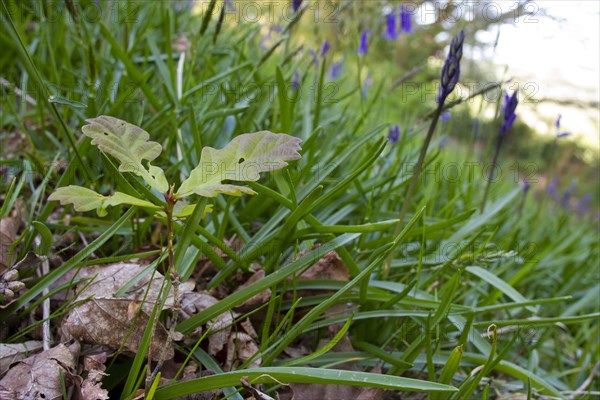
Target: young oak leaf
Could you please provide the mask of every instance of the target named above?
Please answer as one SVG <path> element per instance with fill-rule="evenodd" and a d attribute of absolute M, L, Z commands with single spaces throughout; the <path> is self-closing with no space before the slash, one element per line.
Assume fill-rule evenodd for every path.
<path fill-rule="evenodd" d="M 160 143 L 149 141 L 149 133 L 137 126 L 116 118 L 108 116 L 99 116 L 99 117 L 86 120 L 89 124 L 82 127 L 83 133 L 92 139 L 91 143 L 98 146 L 102 151 L 111 155 L 121 162 L 119 171 L 133 173 L 143 178 L 150 186 L 162 193 L 168 192 L 169 186 L 162 169 L 158 167 L 150 165 L 151 161 L 158 157 L 162 149 Z M 142 160 L 148 160 L 148 169 L 142 164 Z"/>
<path fill-rule="evenodd" d="M 183 202 L 179 202 L 175 204 L 173 211 L 173 217 L 178 218 L 185 218 L 193 213 L 193 212 L 197 204 L 184 204 Z M 208 213 L 213 213 L 213 204 L 209 204 L 204 207 L 202 219 L 204 219 Z M 166 213 L 163 211 L 157 211 L 156 214 L 162 217 L 166 217 Z"/>
<path fill-rule="evenodd" d="M 49 196 L 48 201 L 60 201 L 61 205 L 73 204 L 75 210 L 81 212 L 90 211 L 96 209 L 98 215 L 103 218 L 107 213 L 106 208 L 109 206 L 115 206 L 121 204 L 126 204 L 153 209 L 160 209 L 160 207 L 149 202 L 126 194 L 121 192 L 116 192 L 111 196 L 104 196 L 90 189 L 73 185 L 59 188 Z"/>
<path fill-rule="evenodd" d="M 285 134 L 277 134 L 267 131 L 243 134 L 236 137 L 222 149 L 216 149 L 209 147 L 203 147 L 201 155 L 200 164 L 191 172 L 189 177 L 182 183 L 176 194 L 179 198 L 187 196 L 193 193 L 206 197 L 214 197 L 219 193 L 239 196 L 243 193 L 254 194 L 256 193 L 248 187 L 221 183 L 225 180 L 238 181 L 258 181 L 261 172 L 273 171 L 287 166 L 287 161 L 300 159 L 299 154 L 301 139 Z"/>

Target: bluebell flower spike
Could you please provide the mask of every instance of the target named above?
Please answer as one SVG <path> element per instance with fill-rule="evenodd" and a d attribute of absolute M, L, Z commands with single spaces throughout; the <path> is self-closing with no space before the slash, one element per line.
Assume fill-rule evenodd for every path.
<path fill-rule="evenodd" d="M 297 12 L 301 5 L 302 1 L 303 0 L 293 0 L 292 3 L 292 8 L 294 12 Z"/>
<path fill-rule="evenodd" d="M 328 41 L 325 41 L 322 46 L 321 50 L 320 57 L 324 57 L 330 48 L 330 45 Z"/>
<path fill-rule="evenodd" d="M 332 65 L 330 71 L 330 77 L 331 79 L 335 79 L 339 77 L 342 73 L 343 69 L 343 62 L 341 61 L 339 62 L 337 62 Z"/>
<path fill-rule="evenodd" d="M 363 55 L 367 53 L 368 49 L 368 37 L 369 31 L 364 29 L 361 33 L 360 39 L 360 43 L 359 47 L 358 52 L 359 55 Z"/>
<path fill-rule="evenodd" d="M 412 19 L 411 14 L 405 4 L 401 5 L 400 19 L 401 29 L 402 31 L 409 34 L 412 33 Z"/>
<path fill-rule="evenodd" d="M 514 123 L 516 119 L 516 115 L 515 113 L 518 102 L 517 91 L 516 91 L 510 96 L 505 92 L 505 104 L 503 108 L 504 119 L 503 123 L 501 127 L 501 135 L 504 136 L 508 131 Z"/>
<path fill-rule="evenodd" d="M 397 25 L 396 16 L 396 12 L 397 11 L 393 10 L 386 17 L 386 31 L 384 35 L 383 36 L 384 39 L 389 40 L 395 40 L 398 38 Z"/>
<path fill-rule="evenodd" d="M 523 181 L 523 191 L 526 195 L 527 194 L 531 187 L 529 180 L 526 178 L 524 178 Z"/>
<path fill-rule="evenodd" d="M 437 99 L 438 105 L 442 105 L 453 90 L 458 82 L 460 75 L 460 61 L 463 53 L 464 31 L 461 30 L 459 34 L 452 40 L 449 53 L 446 59 L 442 70 L 440 87 Z"/>
<path fill-rule="evenodd" d="M 389 127 L 388 139 L 390 143 L 394 144 L 398 142 L 400 137 L 400 130 L 399 125 L 394 125 Z"/>

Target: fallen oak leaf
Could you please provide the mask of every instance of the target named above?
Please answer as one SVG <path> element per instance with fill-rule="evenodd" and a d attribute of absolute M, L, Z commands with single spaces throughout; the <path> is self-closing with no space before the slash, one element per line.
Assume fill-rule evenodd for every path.
<path fill-rule="evenodd" d="M 304 280 L 313 280 L 317 279 L 322 280 L 329 280 L 348 281 L 350 277 L 349 272 L 345 264 L 336 251 L 331 251 L 321 258 L 301 275 L 299 279 Z"/>
<path fill-rule="evenodd" d="M 25 358 L 34 353 L 43 349 L 43 345 L 42 341 L 26 341 L 28 342 L 20 343 L 0 344 L 0 376 L 4 374 L 12 364 Z"/>
<path fill-rule="evenodd" d="M 148 276 L 144 277 L 129 290 L 124 297 L 114 297 L 116 293 L 126 284 L 142 272 L 144 268 L 138 264 L 130 263 L 117 263 L 104 266 L 92 266 L 84 268 L 77 276 L 85 278 L 95 276 L 92 282 L 80 292 L 76 300 L 86 301 L 71 310 L 63 322 L 61 328 L 64 335 L 68 338 L 72 337 L 85 343 L 103 345 L 118 349 L 122 344 L 127 351 L 137 352 L 154 306 L 160 299 L 164 278 L 160 273 L 155 272 L 151 283 Z M 174 351 L 168 337 L 168 331 L 159 321 L 154 327 L 150 350 L 153 359 L 158 360 L 161 350 L 167 345 L 167 359 L 174 357 Z M 170 307 L 173 303 L 173 296 L 169 293 L 164 308 Z"/>
<path fill-rule="evenodd" d="M 80 346 L 78 342 L 74 341 L 70 345 L 60 344 L 50 349 L 22 360 L 12 367 L 0 381 L 0 390 L 10 394 L 12 399 L 36 399 L 41 398 L 47 400 L 62 399 L 63 394 L 61 382 L 62 378 L 69 387 L 73 382 L 73 373 L 76 366 L 76 360 L 79 354 Z"/>
<path fill-rule="evenodd" d="M 81 388 L 81 392 L 82 400 L 107 400 L 110 398 L 107 390 L 101 387 L 101 381 L 105 375 L 106 376 L 108 375 L 103 372 L 95 369 L 92 369 L 88 374 L 87 378 L 83 380 Z"/>
<path fill-rule="evenodd" d="M 128 319 L 127 312 L 130 300 L 122 299 L 92 299 L 72 310 L 62 324 L 62 331 L 66 338 L 74 338 L 88 344 L 98 344 L 117 349 L 124 343 L 124 348 L 133 353 L 139 350 L 145 328 L 149 321 L 149 313 L 140 311 L 136 319 Z M 168 339 L 168 332 L 161 323 L 157 323 L 153 330 L 153 335 L 150 348 L 155 361 Z M 167 352 L 168 358 L 172 358 L 174 353 L 170 343 Z"/>
<path fill-rule="evenodd" d="M 227 357 L 224 370 L 231 371 L 235 369 L 259 352 L 258 346 L 252 337 L 246 333 L 238 332 L 233 332 L 229 337 L 227 349 Z M 246 368 L 259 368 L 262 362 L 262 357 L 256 357 Z"/>

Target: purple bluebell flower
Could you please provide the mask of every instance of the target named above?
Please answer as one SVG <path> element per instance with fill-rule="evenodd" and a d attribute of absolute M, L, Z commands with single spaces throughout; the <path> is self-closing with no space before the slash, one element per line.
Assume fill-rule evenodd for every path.
<path fill-rule="evenodd" d="M 361 33 L 360 39 L 360 43 L 359 47 L 358 52 L 359 55 L 363 55 L 367 53 L 368 49 L 368 37 L 369 31 L 364 29 Z"/>
<path fill-rule="evenodd" d="M 526 178 L 524 178 L 523 181 L 523 191 L 525 195 L 527 194 L 531 187 L 529 180 Z"/>
<path fill-rule="evenodd" d="M 292 3 L 292 8 L 294 12 L 297 12 L 301 5 L 302 1 L 303 0 L 293 0 Z"/>
<path fill-rule="evenodd" d="M 320 57 L 324 57 L 330 48 L 330 45 L 328 41 L 326 40 L 323 44 L 321 49 L 320 56 Z"/>
<path fill-rule="evenodd" d="M 570 136 L 570 132 L 560 132 L 561 122 L 561 114 L 558 114 L 558 116 L 555 122 L 556 132 L 557 132 L 556 137 L 557 139 L 562 138 L 569 136 Z"/>
<path fill-rule="evenodd" d="M 547 188 L 547 192 L 552 198 L 556 198 L 558 185 L 558 181 L 557 177 L 553 177 L 551 181 L 548 185 Z"/>
<path fill-rule="evenodd" d="M 270 25 L 267 34 L 262 37 L 260 42 L 259 45 L 262 49 L 266 49 L 266 43 L 271 37 L 273 32 L 282 33 L 284 28 L 278 25 Z"/>
<path fill-rule="evenodd" d="M 511 127 L 515 121 L 516 117 L 515 111 L 518 104 L 517 91 L 516 91 L 510 96 L 506 92 L 504 96 L 505 102 L 504 108 L 503 106 L 504 119 L 503 123 L 501 127 L 501 135 L 504 136 Z"/>
<path fill-rule="evenodd" d="M 235 4 L 231 1 L 233 0 L 225 0 L 225 5 L 228 10 L 232 11 L 236 11 L 236 9 Z"/>
<path fill-rule="evenodd" d="M 321 49 L 317 52 L 317 51 L 313 49 L 309 49 L 309 53 L 313 59 L 313 64 L 319 64 L 319 60 L 324 57 L 331 47 L 328 41 L 324 41 L 323 45 L 322 43 Z"/>
<path fill-rule="evenodd" d="M 391 9 L 393 10 L 386 17 L 386 31 L 383 36 L 384 39 L 389 40 L 396 40 L 398 37 L 396 17 L 396 13 L 395 9 Z"/>
<path fill-rule="evenodd" d="M 561 205 L 566 208 L 569 208 L 571 203 L 571 197 L 572 195 L 575 191 L 576 187 L 575 182 L 572 182 L 568 189 L 564 191 L 561 200 Z"/>
<path fill-rule="evenodd" d="M 588 212 L 589 210 L 589 204 L 591 203 L 592 199 L 592 195 L 588 192 L 578 203 L 578 204 L 577 208 L 580 213 L 584 214 Z"/>
<path fill-rule="evenodd" d="M 440 120 L 444 121 L 448 121 L 452 118 L 451 117 L 450 111 L 446 110 L 445 111 L 444 110 L 440 116 Z"/>
<path fill-rule="evenodd" d="M 441 82 L 437 99 L 438 105 L 443 104 L 447 97 L 453 90 L 459 80 L 460 72 L 460 61 L 462 56 L 462 52 L 464 39 L 464 31 L 461 30 L 459 34 L 452 40 L 448 56 L 445 61 L 441 75 Z"/>
<path fill-rule="evenodd" d="M 401 5 L 400 18 L 401 30 L 404 32 L 409 34 L 412 33 L 412 20 L 411 13 L 409 12 L 407 7 L 403 4 Z"/>
<path fill-rule="evenodd" d="M 292 78 L 292 87 L 294 90 L 298 90 L 300 83 L 300 73 L 297 71 L 295 71 Z"/>
<path fill-rule="evenodd" d="M 400 137 L 400 130 L 399 125 L 394 125 L 389 127 L 388 139 L 390 143 L 394 144 L 398 142 Z"/>
<path fill-rule="evenodd" d="M 319 62 L 319 58 L 316 51 L 313 49 L 309 49 L 309 53 L 313 60 L 313 64 L 317 65 Z"/>
<path fill-rule="evenodd" d="M 441 138 L 438 146 L 440 150 L 444 148 L 445 147 L 447 143 L 448 137 L 447 135 L 443 135 Z"/>
<path fill-rule="evenodd" d="M 343 61 L 342 61 L 332 64 L 330 71 L 330 76 L 332 79 L 336 79 L 337 78 L 342 74 L 343 68 Z"/>

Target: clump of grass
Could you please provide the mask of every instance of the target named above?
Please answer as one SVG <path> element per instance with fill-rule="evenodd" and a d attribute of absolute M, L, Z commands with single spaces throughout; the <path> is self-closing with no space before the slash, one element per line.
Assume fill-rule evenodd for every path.
<path fill-rule="evenodd" d="M 167 239 L 163 229 L 135 207 L 114 206 L 102 220 L 47 201 L 49 193 L 69 184 L 85 186 L 105 194 L 116 190 L 160 204 L 161 195 L 96 151 L 79 131 L 85 119 L 107 114 L 143 126 L 164 149 L 154 162 L 179 184 L 197 166 L 204 146 L 220 147 L 241 133 L 262 130 L 283 132 L 303 139 L 302 159 L 288 169 L 250 185 L 259 195 L 252 198 L 215 198 L 214 211 L 203 221 L 193 217 L 175 225 L 174 265 L 183 279 L 189 279 L 208 258 L 213 272 L 204 276 L 203 289 L 229 288 L 228 296 L 174 326 L 185 336 L 268 289 L 271 295 L 257 312 L 240 313 L 238 320 L 250 317 L 258 333 L 258 353 L 235 370 L 224 372 L 222 360 L 206 352 L 206 338 L 177 346 L 176 362 L 194 362 L 215 375 L 145 387 L 151 397 L 165 399 L 216 389 L 238 400 L 242 377 L 271 395 L 287 383 L 360 385 L 392 390 L 426 391 L 440 398 L 486 397 L 489 392 L 568 397 L 597 391 L 599 314 L 597 273 L 598 249 L 597 226 L 530 194 L 528 198 L 513 180 L 493 183 L 484 211 L 479 213 L 486 174 L 484 170 L 454 178 L 442 172 L 452 165 L 467 166 L 474 156 L 460 144 L 425 151 L 422 177 L 415 186 L 403 219 L 397 220 L 411 178 L 405 168 L 415 162 L 423 142 L 424 108 L 441 110 L 436 104 L 411 105 L 394 117 L 401 133 L 392 145 L 387 143 L 388 122 L 382 110 L 394 103 L 393 96 L 381 96 L 387 81 L 363 92 L 364 68 L 376 69 L 375 34 L 365 35 L 371 47 L 357 55 L 363 26 L 348 16 L 355 33 L 339 40 L 317 61 L 301 48 L 309 4 L 299 5 L 293 18 L 276 20 L 283 28 L 264 40 L 260 23 L 234 23 L 216 1 L 209 2 L 210 13 L 175 12 L 167 3 L 127 4 L 115 14 L 101 1 L 99 15 L 85 14 L 86 8 L 59 8 L 57 4 L 2 6 L 2 78 L 22 92 L 6 91 L 2 107 L 3 136 L 15 131 L 19 140 L 17 154 L 3 153 L 2 166 L 11 173 L 2 183 L 3 204 L 0 217 L 7 217 L 22 198 L 25 227 L 8 244 L 13 262 L 25 259 L 29 250 L 54 261 L 46 274 L 36 275 L 34 266 L 18 271 L 27 289 L 0 310 L 4 342 L 19 342 L 34 335 L 33 328 L 42 321 L 32 313 L 53 294 L 49 285 L 81 265 L 159 256 Z M 149 326 L 136 356 L 121 355 L 110 361 L 103 384 L 112 397 L 133 398 L 152 364 L 144 358 L 152 330 Z M 349 273 L 347 281 L 298 279 L 306 269 L 334 250 Z M 311 353 L 297 366 L 284 350 L 302 340 L 309 343 Z M 266 276 L 237 290 L 237 277 L 257 263 Z M 346 60 L 344 74 L 336 81 L 327 77 L 327 65 L 341 55 Z M 328 350 L 342 337 L 353 346 L 348 352 L 320 351 L 317 344 L 325 336 Z M 181 34 L 190 42 L 183 64 L 172 44 Z M 55 309 L 48 320 L 56 330 L 66 309 Z M 327 327 L 340 325 L 344 334 L 330 336 Z M 234 235 L 243 243 L 235 251 L 227 243 Z M 356 371 L 338 371 L 335 366 L 351 362 Z M 252 361 L 261 358 L 261 368 L 248 368 Z M 339 304 L 352 304 L 351 311 L 339 311 Z M 379 366 L 383 374 L 365 373 Z M 355 5 L 341 10 L 350 15 Z"/>

